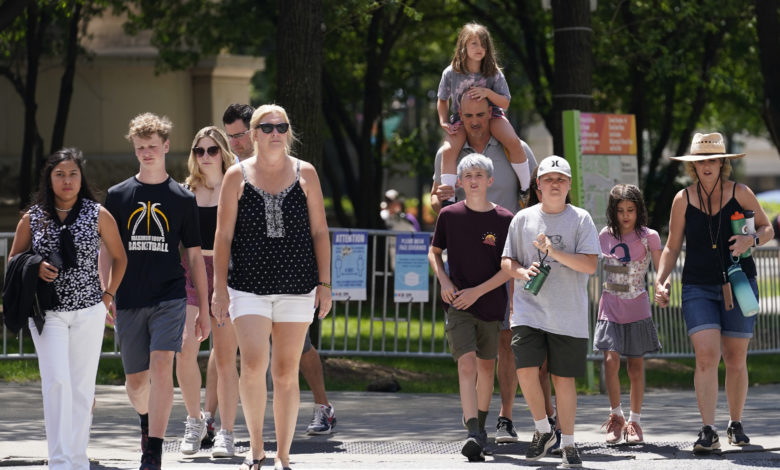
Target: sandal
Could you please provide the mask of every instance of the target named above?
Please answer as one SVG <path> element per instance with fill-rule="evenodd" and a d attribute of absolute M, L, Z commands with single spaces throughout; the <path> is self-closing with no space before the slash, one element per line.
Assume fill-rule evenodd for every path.
<path fill-rule="evenodd" d="M 260 459 L 252 459 L 249 457 L 245 458 L 239 469 L 240 470 L 260 470 L 261 465 L 265 459 L 265 455 Z"/>

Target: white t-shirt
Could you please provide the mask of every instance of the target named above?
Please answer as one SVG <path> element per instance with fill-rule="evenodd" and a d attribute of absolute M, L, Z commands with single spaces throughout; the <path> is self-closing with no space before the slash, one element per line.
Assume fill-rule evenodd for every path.
<path fill-rule="evenodd" d="M 590 275 L 573 270 L 549 257 L 544 261 L 551 266 L 551 271 L 537 296 L 524 289 L 525 281 L 514 279 L 513 312 L 510 323 L 512 327 L 523 325 L 543 330 L 551 333 L 579 338 L 589 338 L 587 281 Z M 601 255 L 598 233 L 590 215 L 586 210 L 568 204 L 562 212 L 555 214 L 544 213 L 539 203 L 517 213 L 512 220 L 502 256 L 514 259 L 526 268 L 539 259 L 538 251 L 532 243 L 540 233 L 545 233 L 556 249 L 571 253 Z"/>

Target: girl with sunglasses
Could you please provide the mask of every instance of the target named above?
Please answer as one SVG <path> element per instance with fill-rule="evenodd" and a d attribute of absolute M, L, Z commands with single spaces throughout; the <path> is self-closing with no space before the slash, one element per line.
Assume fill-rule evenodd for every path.
<path fill-rule="evenodd" d="M 289 155 L 294 136 L 285 109 L 275 105 L 263 105 L 255 111 L 251 120 L 251 133 L 256 155 L 229 169 L 225 177 L 220 197 L 214 260 L 215 283 L 212 310 L 219 319 L 228 313 L 234 325 L 241 356 L 240 394 L 250 438 L 251 454 L 241 466 L 241 470 L 258 470 L 265 457 L 262 430 L 267 399 L 265 374 L 271 349 L 271 367 L 274 390 L 274 416 L 277 446 L 274 469 L 289 468 L 291 445 L 300 401 L 298 381 L 299 363 L 307 329 L 317 311 L 322 319 L 331 309 L 330 274 L 330 244 L 320 183 L 314 166 Z"/>
<path fill-rule="evenodd" d="M 213 245 L 216 226 L 219 194 L 225 172 L 234 162 L 236 157 L 230 150 L 227 138 L 222 130 L 214 126 L 206 126 L 195 134 L 188 160 L 189 175 L 183 185 L 195 194 L 198 207 L 202 255 L 205 263 L 210 300 L 213 292 Z M 206 434 L 210 413 L 201 412 L 200 399 L 201 375 L 197 360 L 200 344 L 195 335 L 195 325 L 199 310 L 198 296 L 185 256 L 181 262 L 186 272 L 186 288 L 187 296 L 186 319 L 182 340 L 181 352 L 176 354 L 176 374 L 188 415 L 185 424 L 185 432 L 181 445 L 181 452 L 186 455 L 196 454 Z M 236 341 L 231 325 L 216 321 L 212 314 L 211 319 L 215 353 L 217 358 L 218 380 L 217 398 L 220 405 L 221 427 L 211 452 L 219 457 L 230 457 L 234 454 L 233 431 L 238 399 L 238 376 L 235 368 L 236 352 Z M 227 364 L 233 364 L 232 370 Z"/>

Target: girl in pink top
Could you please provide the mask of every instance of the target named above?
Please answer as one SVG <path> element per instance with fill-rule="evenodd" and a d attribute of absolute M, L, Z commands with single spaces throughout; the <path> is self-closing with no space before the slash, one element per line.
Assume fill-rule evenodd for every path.
<path fill-rule="evenodd" d="M 627 444 L 638 444 L 643 442 L 643 434 L 640 425 L 641 409 L 644 391 L 643 355 L 658 351 L 661 347 L 651 315 L 648 293 L 645 288 L 646 276 L 651 258 L 656 267 L 659 263 L 662 247 L 658 233 L 646 227 L 647 213 L 641 192 L 635 185 L 619 184 L 611 188 L 607 210 L 607 225 L 600 233 L 599 238 L 604 264 L 603 268 L 605 279 L 600 303 L 598 320 L 594 335 L 594 350 L 604 352 L 604 362 L 606 386 L 610 402 L 610 415 L 606 424 L 606 443 L 616 444 L 625 438 Z M 621 355 L 627 357 L 627 369 L 630 381 L 630 417 L 626 423 L 620 400 L 620 384 L 618 376 Z"/>

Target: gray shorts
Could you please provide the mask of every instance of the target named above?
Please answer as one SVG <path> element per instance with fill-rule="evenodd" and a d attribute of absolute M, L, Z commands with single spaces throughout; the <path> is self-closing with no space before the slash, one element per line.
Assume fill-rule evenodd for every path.
<path fill-rule="evenodd" d="M 168 351 L 181 352 L 182 338 L 186 317 L 186 298 L 163 301 L 153 306 L 130 309 L 121 309 L 117 311 L 116 326 L 116 331 L 121 349 L 121 356 L 125 373 L 132 374 L 149 370 L 150 351 Z"/>

